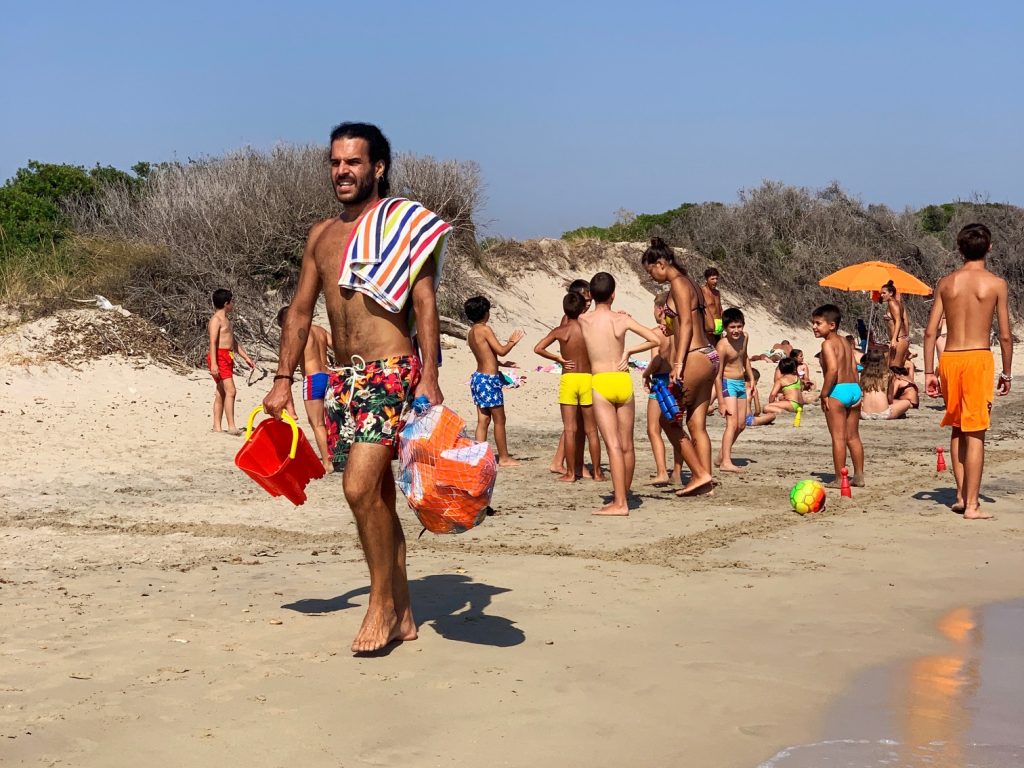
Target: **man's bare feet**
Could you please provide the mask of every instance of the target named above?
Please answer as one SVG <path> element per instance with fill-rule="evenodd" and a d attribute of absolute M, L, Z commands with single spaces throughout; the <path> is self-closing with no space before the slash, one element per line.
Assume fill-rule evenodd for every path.
<path fill-rule="evenodd" d="M 510 457 L 502 459 L 499 459 L 498 464 L 499 467 L 513 467 L 520 466 L 520 462 Z"/>
<path fill-rule="evenodd" d="M 549 471 L 553 474 L 565 474 L 566 470 L 564 466 L 557 467 L 553 465 L 549 466 Z"/>
<path fill-rule="evenodd" d="M 593 481 L 602 482 L 606 481 L 609 478 L 601 472 L 600 471 L 594 472 L 589 476 Z"/>
<path fill-rule="evenodd" d="M 963 513 L 964 519 L 979 520 L 987 520 L 994 519 L 994 516 L 981 510 L 980 505 L 966 508 Z"/>
<path fill-rule="evenodd" d="M 744 469 L 736 465 L 731 462 L 727 463 L 722 463 L 718 465 L 721 471 L 736 473 L 743 473 Z"/>
<path fill-rule="evenodd" d="M 415 625 L 410 611 L 405 611 L 406 615 L 401 621 L 393 609 L 376 608 L 372 604 L 368 609 L 358 633 L 352 644 L 351 649 L 354 653 L 371 653 L 381 650 L 391 643 L 398 641 L 414 640 L 417 636 Z"/>
<path fill-rule="evenodd" d="M 592 515 L 607 516 L 628 516 L 629 512 L 627 504 L 615 504 L 614 502 L 610 502 L 592 513 Z"/>
<path fill-rule="evenodd" d="M 863 475 L 854 475 L 851 481 L 851 486 L 856 487 L 865 487 L 865 481 Z"/>
<path fill-rule="evenodd" d="M 572 472 L 568 472 L 558 477 L 557 479 L 559 482 L 572 483 L 576 481 L 576 475 Z"/>
<path fill-rule="evenodd" d="M 671 478 L 668 474 L 660 475 L 651 475 L 651 480 L 650 484 L 656 486 L 662 486 L 667 485 L 671 482 Z"/>
<path fill-rule="evenodd" d="M 711 475 L 700 476 L 692 477 L 688 484 L 675 492 L 677 497 L 686 497 L 713 494 L 714 483 Z"/>
<path fill-rule="evenodd" d="M 964 512 L 966 508 L 964 501 L 958 497 L 955 503 L 951 506 L 951 510 L 959 514 Z"/>

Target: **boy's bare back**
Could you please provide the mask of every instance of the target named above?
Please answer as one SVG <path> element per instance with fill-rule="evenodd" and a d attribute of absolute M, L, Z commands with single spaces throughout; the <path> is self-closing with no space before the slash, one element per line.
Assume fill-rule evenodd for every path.
<path fill-rule="evenodd" d="M 306 376 L 327 370 L 328 365 L 327 350 L 331 343 L 330 334 L 323 328 L 314 324 L 311 328 L 304 350 L 300 366 L 301 372 Z"/>
<path fill-rule="evenodd" d="M 587 350 L 579 320 L 566 318 L 565 323 L 557 329 L 557 339 L 559 344 L 560 356 L 567 361 L 572 361 L 573 365 L 571 372 L 578 373 L 592 373 L 591 362 Z"/>
<path fill-rule="evenodd" d="M 632 320 L 628 314 L 610 310 L 604 311 L 595 311 L 585 315 L 581 315 L 578 321 L 580 326 L 593 373 L 599 373 L 623 370 L 623 358 L 625 350 L 625 334 Z"/>
<path fill-rule="evenodd" d="M 963 351 L 989 348 L 993 317 L 1002 296 L 1004 307 L 1007 290 L 1006 281 L 985 269 L 973 268 L 969 269 L 961 268 L 951 273 L 939 281 L 936 292 L 941 301 L 947 324 L 946 351 Z"/>
<path fill-rule="evenodd" d="M 476 360 L 478 372 L 493 375 L 498 374 L 498 361 L 495 347 L 498 343 L 493 331 L 484 321 L 472 325 L 468 333 L 467 340 Z"/>
<path fill-rule="evenodd" d="M 208 331 L 210 335 L 216 334 L 217 341 L 216 346 L 219 349 L 224 349 L 235 350 L 235 342 L 233 334 L 233 327 L 229 316 L 223 310 L 217 310 L 211 317 L 208 323 Z"/>
<path fill-rule="evenodd" d="M 823 372 L 827 376 L 832 364 L 835 364 L 837 374 L 836 383 L 854 383 L 858 381 L 854 355 L 852 349 L 842 336 L 837 332 L 822 340 L 822 348 L 821 361 Z"/>

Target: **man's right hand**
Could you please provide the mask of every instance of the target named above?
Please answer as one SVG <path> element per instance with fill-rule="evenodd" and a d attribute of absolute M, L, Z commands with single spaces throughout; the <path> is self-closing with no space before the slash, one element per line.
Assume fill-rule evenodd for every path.
<path fill-rule="evenodd" d="M 215 382 L 219 382 L 221 377 L 220 376 L 218 367 L 212 366 L 209 369 L 210 374 Z"/>
<path fill-rule="evenodd" d="M 287 379 L 280 379 L 275 381 L 270 391 L 263 401 L 262 405 L 267 414 L 278 420 L 282 419 L 281 412 L 286 410 L 294 419 L 296 417 L 291 389 L 291 382 Z"/>
<path fill-rule="evenodd" d="M 934 398 L 939 397 L 941 392 L 939 379 L 936 374 L 932 373 L 925 374 L 925 387 L 927 395 Z"/>

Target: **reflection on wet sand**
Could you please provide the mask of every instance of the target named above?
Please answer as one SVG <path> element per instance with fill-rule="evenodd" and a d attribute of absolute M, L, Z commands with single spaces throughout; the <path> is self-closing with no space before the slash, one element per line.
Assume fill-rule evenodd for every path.
<path fill-rule="evenodd" d="M 905 696 L 905 701 L 896 710 L 903 713 L 902 733 L 900 754 L 903 762 L 910 764 L 926 754 L 934 768 L 959 768 L 964 765 L 964 744 L 971 727 L 971 710 L 968 704 L 978 687 L 980 659 L 978 652 L 982 639 L 982 629 L 974 609 L 962 606 L 949 612 L 938 623 L 939 632 L 953 643 L 952 653 L 919 658 L 910 665 L 907 679 L 900 681 L 897 696 Z"/>
<path fill-rule="evenodd" d="M 1024 627 L 1024 599 L 979 607 L 961 607 L 945 613 L 936 626 L 947 645 L 942 652 L 890 666 L 868 669 L 831 708 L 819 742 L 784 748 L 759 768 L 872 768 L 884 766 L 893 768 L 1019 768 L 1024 764 L 1024 736 L 1019 725 L 1024 719 Z"/>

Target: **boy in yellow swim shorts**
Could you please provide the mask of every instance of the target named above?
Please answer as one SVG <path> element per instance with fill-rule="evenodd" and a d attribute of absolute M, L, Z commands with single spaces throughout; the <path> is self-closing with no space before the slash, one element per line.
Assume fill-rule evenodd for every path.
<path fill-rule="evenodd" d="M 564 296 L 562 304 L 566 321 L 547 334 L 534 348 L 535 354 L 560 364 L 563 370 L 559 384 L 559 403 L 563 426 L 562 444 L 569 447 L 565 471 L 558 479 L 564 482 L 572 482 L 583 475 L 583 452 L 574 450 L 578 442 L 578 417 L 582 412 L 582 420 L 590 448 L 594 479 L 603 479 L 600 474 L 600 446 L 593 409 L 591 365 L 578 319 L 589 303 L 579 292 L 571 291 Z M 557 341 L 559 345 L 559 354 L 550 353 L 547 348 Z"/>
<path fill-rule="evenodd" d="M 593 513 L 601 515 L 628 515 L 627 499 L 635 468 L 635 452 L 633 440 L 635 405 L 628 361 L 631 355 L 656 348 L 661 343 L 657 333 L 642 325 L 628 314 L 611 311 L 615 293 L 615 280 L 611 274 L 601 271 L 591 279 L 591 295 L 596 307 L 592 312 L 579 318 L 579 322 L 592 369 L 593 407 L 599 431 L 607 447 L 613 485 L 613 500 Z M 625 336 L 629 331 L 643 338 L 646 342 L 626 351 Z"/>

